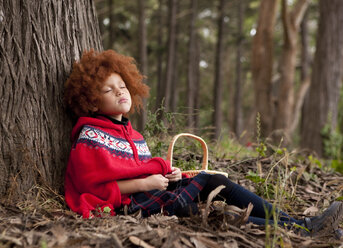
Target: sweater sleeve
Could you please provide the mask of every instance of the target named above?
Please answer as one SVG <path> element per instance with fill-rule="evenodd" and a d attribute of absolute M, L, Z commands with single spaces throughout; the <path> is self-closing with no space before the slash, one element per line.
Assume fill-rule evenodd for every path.
<path fill-rule="evenodd" d="M 81 144 L 71 151 L 65 179 L 65 194 L 66 202 L 72 210 L 81 214 L 85 217 L 88 217 L 90 211 L 94 210 L 98 207 L 109 206 L 112 210 L 120 206 L 122 201 L 120 191 L 115 178 L 115 171 L 112 167 L 110 159 L 107 156 L 96 149 L 91 149 Z"/>

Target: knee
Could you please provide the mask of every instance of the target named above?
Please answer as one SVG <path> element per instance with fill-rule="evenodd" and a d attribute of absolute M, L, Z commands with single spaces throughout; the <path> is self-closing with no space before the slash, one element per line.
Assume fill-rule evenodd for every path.
<path fill-rule="evenodd" d="M 212 175 L 210 180 L 213 182 L 216 182 L 216 184 L 221 185 L 225 185 L 229 182 L 231 182 L 230 179 L 223 175 L 219 174 L 215 174 L 213 175 Z"/>
<path fill-rule="evenodd" d="M 228 178 L 223 175 L 219 174 L 213 174 L 215 175 L 211 175 L 211 177 L 208 182 L 208 185 L 210 185 L 214 188 L 219 186 L 221 185 L 225 185 L 227 187 L 231 185 L 233 183 Z"/>

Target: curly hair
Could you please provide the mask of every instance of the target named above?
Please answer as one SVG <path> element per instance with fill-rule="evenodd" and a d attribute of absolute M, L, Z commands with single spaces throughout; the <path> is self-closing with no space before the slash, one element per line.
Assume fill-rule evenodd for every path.
<path fill-rule="evenodd" d="M 84 52 L 79 62 L 75 62 L 71 73 L 64 86 L 64 99 L 69 108 L 78 116 L 91 116 L 94 108 L 100 101 L 100 91 L 105 80 L 113 73 L 118 73 L 122 78 L 131 95 L 132 101 L 131 113 L 142 108 L 142 99 L 149 95 L 149 87 L 143 83 L 143 76 L 137 68 L 134 58 L 119 54 L 112 50 L 108 50 L 101 52 L 97 52 L 92 49 L 92 50 Z"/>

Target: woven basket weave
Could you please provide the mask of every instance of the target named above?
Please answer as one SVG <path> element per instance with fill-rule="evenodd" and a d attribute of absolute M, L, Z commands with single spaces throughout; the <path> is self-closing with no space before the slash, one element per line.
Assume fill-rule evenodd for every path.
<path fill-rule="evenodd" d="M 200 170 L 194 170 L 182 171 L 182 173 L 184 173 L 191 177 L 193 177 L 200 173 L 202 171 L 203 171 L 209 174 L 221 174 L 227 177 L 228 177 L 228 173 L 212 170 L 208 170 L 208 148 L 206 143 L 202 138 L 192 134 L 188 133 L 181 133 L 175 136 L 174 136 L 172 140 L 169 145 L 167 156 L 167 160 L 171 161 L 170 162 L 171 167 L 172 165 L 173 152 L 174 146 L 178 138 L 183 137 L 189 137 L 194 139 L 200 142 L 202 147 L 203 152 L 203 156 L 202 167 Z"/>

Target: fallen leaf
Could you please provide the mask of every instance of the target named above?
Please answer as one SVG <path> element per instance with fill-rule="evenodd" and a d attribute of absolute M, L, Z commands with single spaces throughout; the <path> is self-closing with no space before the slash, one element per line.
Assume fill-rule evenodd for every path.
<path fill-rule="evenodd" d="M 129 239 L 134 245 L 140 246 L 144 248 L 155 248 L 144 241 L 140 239 L 139 238 L 134 236 L 130 236 Z"/>
<path fill-rule="evenodd" d="M 315 216 L 319 211 L 319 209 L 317 207 L 313 206 L 310 207 L 304 210 L 303 215 L 308 216 Z"/>

